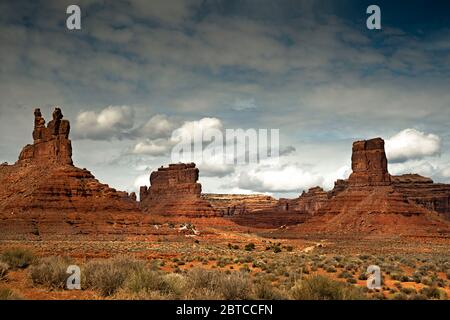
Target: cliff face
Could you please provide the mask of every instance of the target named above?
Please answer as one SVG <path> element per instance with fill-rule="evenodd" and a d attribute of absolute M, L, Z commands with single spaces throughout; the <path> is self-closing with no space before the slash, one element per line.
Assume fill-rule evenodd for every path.
<path fill-rule="evenodd" d="M 295 199 L 280 199 L 278 203 L 278 207 L 282 210 L 306 214 L 311 215 L 315 215 L 327 202 L 329 198 L 329 194 L 320 187 L 314 187 L 305 192 L 302 193 L 301 196 Z"/>
<path fill-rule="evenodd" d="M 170 164 L 167 168 L 162 167 L 150 174 L 150 187 L 143 186 L 140 190 L 140 205 L 143 210 L 152 214 L 158 215 L 177 216 L 188 216 L 199 217 L 216 216 L 220 214 L 213 208 L 209 202 L 201 198 L 201 184 L 197 182 L 199 175 L 199 171 L 193 163 L 185 164 Z"/>
<path fill-rule="evenodd" d="M 272 209 L 276 207 L 278 202 L 276 199 L 270 196 L 259 194 L 240 195 L 238 194 L 202 194 L 202 198 L 210 203 L 214 209 L 218 211 L 223 216 L 227 216 L 242 215 L 246 214 L 255 213 L 259 211 Z"/>
<path fill-rule="evenodd" d="M 33 136 L 33 144 L 25 146 L 21 152 L 17 164 L 36 163 L 40 164 L 49 163 L 57 165 L 63 165 L 65 164 L 72 165 L 72 150 L 71 141 L 69 140 L 70 124 L 68 120 L 63 120 L 63 116 L 60 108 L 55 108 L 53 115 L 53 119 L 49 122 L 47 128 L 45 125 L 45 120 L 42 116 L 40 109 L 35 109 L 34 114 L 35 118 Z"/>
<path fill-rule="evenodd" d="M 346 209 L 358 207 L 358 212 L 363 213 L 369 211 L 373 212 L 398 213 L 407 215 L 424 213 L 422 211 L 435 211 L 445 218 L 450 220 L 450 185 L 434 183 L 431 179 L 414 174 L 410 174 L 399 176 L 391 176 L 387 169 L 387 161 L 384 148 L 384 141 L 380 138 L 370 140 L 354 142 L 352 149 L 352 167 L 353 171 L 348 180 L 337 180 L 333 189 L 327 192 L 317 187 L 305 192 L 297 199 L 280 200 L 281 205 L 303 213 L 315 215 L 319 213 L 332 213 L 336 214 Z M 361 202 L 370 196 L 380 202 L 377 207 L 374 203 L 373 208 Z"/>
<path fill-rule="evenodd" d="M 431 179 L 415 174 L 406 174 L 408 175 L 396 176 L 392 176 L 393 185 L 395 190 L 405 195 L 408 200 L 420 205 L 430 210 L 436 211 L 450 221 L 450 185 L 447 184 L 435 183 Z"/>
<path fill-rule="evenodd" d="M 53 114 L 53 120 L 49 122 L 47 127 L 39 109 L 35 109 L 35 118 L 33 136 L 34 141 L 32 145 L 25 146 L 20 154 L 18 161 L 13 165 L 0 165 L 0 213 L 14 214 L 35 211 L 55 212 L 62 213 L 66 212 L 119 211 L 137 211 L 137 203 L 125 192 L 119 192 L 105 184 L 100 183 L 89 171 L 73 166 L 71 141 L 69 140 L 70 122 L 64 119 L 60 109 L 56 108 Z"/>
<path fill-rule="evenodd" d="M 391 181 L 387 166 L 387 160 L 384 147 L 384 139 L 379 138 L 363 141 L 357 141 L 353 143 L 352 152 L 352 173 L 349 178 L 349 184 L 353 186 L 383 186 L 390 185 Z"/>
<path fill-rule="evenodd" d="M 448 206 L 448 189 L 441 185 L 432 184 L 432 180 L 416 176 L 391 177 L 387 170 L 387 162 L 382 139 L 378 138 L 366 141 L 358 141 L 353 144 L 352 165 L 353 171 L 348 181 L 338 181 L 333 190 L 325 194 L 322 190 L 315 188 L 303 194 L 297 199 L 293 201 L 299 208 L 313 217 L 306 222 L 304 228 L 309 228 L 309 231 L 322 231 L 334 233 L 369 233 L 424 232 L 449 232 L 449 224 L 433 210 L 439 209 L 444 212 Z"/>

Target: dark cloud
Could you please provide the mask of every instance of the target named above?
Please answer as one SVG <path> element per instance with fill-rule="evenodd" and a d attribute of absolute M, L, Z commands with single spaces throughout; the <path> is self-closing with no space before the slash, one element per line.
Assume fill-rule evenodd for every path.
<path fill-rule="evenodd" d="M 307 157 L 314 163 L 335 172 L 346 164 L 332 156 L 300 148 L 306 141 L 314 146 L 377 136 L 391 137 L 405 128 L 414 128 L 426 134 L 435 133 L 442 139 L 441 159 L 448 160 L 447 144 L 450 97 L 447 84 L 450 74 L 450 47 L 448 26 L 419 13 L 430 13 L 432 5 L 418 6 L 413 3 L 404 8 L 382 1 L 383 31 L 375 33 L 366 31 L 364 6 L 358 1 L 183 1 L 146 1 L 142 0 L 105 2 L 98 0 L 77 1 L 82 10 L 82 31 L 72 33 L 65 29 L 65 9 L 73 1 L 4 1 L 0 3 L 0 136 L 3 161 L 15 161 L 21 146 L 31 141 L 32 109 L 38 105 L 49 115 L 53 105 L 61 105 L 66 118 L 73 123 L 74 151 L 80 165 L 97 170 L 102 178 L 122 188 L 134 188 L 127 176 L 142 176 L 141 165 L 131 169 L 124 160 L 108 165 L 110 159 L 126 153 L 128 157 L 141 157 L 143 152 L 131 153 L 138 144 L 150 155 L 144 160 L 155 166 L 169 162 L 170 133 L 185 122 L 208 118 L 219 118 L 225 128 L 281 128 L 282 157 Z M 241 179 L 242 186 L 263 191 L 292 189 L 268 183 L 266 176 L 255 168 L 253 175 Z M 220 176 L 237 186 L 239 168 L 205 168 L 205 175 Z M 296 166 L 294 174 L 309 172 L 315 177 L 317 170 Z M 439 177 L 445 180 L 447 170 L 439 165 Z M 422 25 L 412 24 L 411 18 L 416 16 Z M 209 179 L 208 184 L 219 186 L 219 182 Z M 281 175 L 289 170 L 278 166 Z M 436 9 L 439 17 L 446 10 Z M 399 14 L 397 21 L 390 9 Z M 106 170 L 100 166 L 107 162 Z"/>

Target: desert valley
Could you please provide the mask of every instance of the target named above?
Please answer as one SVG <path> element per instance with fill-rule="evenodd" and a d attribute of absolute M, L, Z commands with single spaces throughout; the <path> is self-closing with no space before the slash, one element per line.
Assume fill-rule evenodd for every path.
<path fill-rule="evenodd" d="M 194 163 L 165 164 L 149 174 L 150 187 L 141 187 L 138 202 L 136 194 L 116 190 L 98 181 L 90 171 L 76 167 L 73 162 L 69 120 L 64 120 L 61 109 L 55 108 L 52 119 L 47 125 L 39 109 L 34 112 L 33 143 L 24 147 L 16 164 L 3 163 L 0 167 L 0 299 L 332 299 L 448 299 L 450 291 L 450 186 L 413 173 L 397 176 L 389 174 L 383 138 L 353 142 L 351 163 L 352 171 L 348 179 L 336 181 L 333 189 L 328 191 L 316 186 L 292 199 L 279 199 L 263 194 L 202 194 L 201 173 Z M 81 290 L 66 289 L 67 268 L 70 264 L 81 267 Z M 367 289 L 368 265 L 379 265 L 382 276 L 382 288 Z"/>

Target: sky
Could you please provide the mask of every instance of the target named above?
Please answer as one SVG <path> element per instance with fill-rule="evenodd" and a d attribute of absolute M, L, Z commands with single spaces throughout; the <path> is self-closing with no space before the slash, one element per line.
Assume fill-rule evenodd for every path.
<path fill-rule="evenodd" d="M 280 129 L 280 156 L 278 161 L 233 165 L 205 161 L 199 167 L 203 193 L 265 193 L 280 197 L 296 197 L 304 190 L 317 185 L 330 189 L 336 179 L 347 178 L 349 173 L 352 141 L 377 137 L 385 138 L 390 173 L 394 174 L 415 173 L 431 177 L 436 181 L 450 183 L 450 3 L 446 1 L 326 1 L 204 0 L 60 1 L 1 1 L 0 7 L 0 162 L 15 163 L 22 146 L 32 142 L 33 108 L 40 107 L 47 121 L 55 104 L 61 107 L 65 118 L 70 120 L 74 162 L 76 166 L 89 169 L 99 180 L 121 190 L 137 191 L 141 185 L 148 185 L 150 172 L 173 161 L 170 152 L 174 145 L 173 132 L 185 133 L 194 128 L 211 128 L 223 132 L 227 129 Z M 381 9 L 381 30 L 368 30 L 366 7 L 376 3 Z M 66 8 L 75 3 L 81 8 L 81 30 L 68 30 Z"/>

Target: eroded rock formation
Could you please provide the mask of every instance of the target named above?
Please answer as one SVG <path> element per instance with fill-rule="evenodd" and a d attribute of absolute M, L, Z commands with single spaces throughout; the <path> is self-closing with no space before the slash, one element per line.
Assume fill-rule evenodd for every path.
<path fill-rule="evenodd" d="M 450 221 L 450 184 L 434 183 L 432 179 L 415 174 L 405 174 L 407 175 L 396 176 L 392 176 L 392 182 L 395 190 L 407 196 L 407 199 L 424 207 L 430 210 L 436 211 Z"/>
<path fill-rule="evenodd" d="M 202 198 L 207 201 L 223 216 L 243 215 L 246 214 L 255 213 L 264 210 L 272 209 L 277 206 L 278 201 L 274 198 L 270 196 L 261 194 L 202 194 Z"/>
<path fill-rule="evenodd" d="M 291 200 L 290 205 L 298 207 L 301 212 L 314 216 L 303 226 L 309 230 L 345 233 L 376 233 L 417 232 L 424 231 L 431 232 L 440 230 L 448 233 L 449 225 L 438 213 L 447 210 L 448 206 L 449 189 L 443 185 L 435 185 L 430 179 L 414 176 L 391 177 L 387 169 L 387 161 L 384 149 L 384 141 L 380 138 L 370 140 L 354 142 L 352 152 L 352 167 L 353 171 L 348 180 L 340 180 L 336 182 L 334 189 L 325 194 L 321 189 L 314 188 L 303 194 L 297 199 Z"/>
<path fill-rule="evenodd" d="M 119 192 L 105 184 L 100 183 L 88 170 L 73 166 L 71 141 L 69 140 L 70 122 L 64 119 L 60 108 L 55 108 L 52 120 L 45 127 L 45 121 L 39 109 L 35 109 L 34 116 L 33 144 L 25 146 L 20 154 L 18 161 L 13 165 L 5 165 L 0 167 L 0 213 L 12 214 L 27 213 L 31 211 L 64 213 L 71 212 L 91 212 L 112 211 L 116 212 L 127 211 L 137 211 L 137 203 L 125 192 Z"/>
<path fill-rule="evenodd" d="M 352 153 L 352 173 L 349 178 L 349 184 L 353 186 L 381 186 L 390 185 L 390 177 L 387 166 L 387 160 L 384 147 L 384 140 L 380 138 L 377 138 L 369 140 L 353 142 Z"/>
<path fill-rule="evenodd" d="M 294 199 L 279 199 L 278 206 L 281 210 L 313 215 L 326 204 L 329 198 L 329 194 L 320 187 L 310 188 L 307 192 L 304 191 L 298 198 Z"/>
<path fill-rule="evenodd" d="M 181 163 L 179 164 L 170 164 L 169 167 L 161 167 L 156 171 L 152 172 L 150 176 L 150 187 L 141 187 L 140 192 L 140 205 L 143 210 L 152 214 L 159 215 L 178 216 L 176 215 L 197 217 L 212 216 L 216 216 L 220 214 L 213 208 L 209 202 L 201 198 L 201 184 L 197 182 L 199 176 L 199 172 L 194 163 L 185 164 Z"/>
<path fill-rule="evenodd" d="M 20 154 L 18 162 L 19 164 L 23 164 L 33 162 L 41 164 L 45 163 L 64 164 L 72 165 L 72 150 L 71 141 L 69 140 L 70 124 L 68 120 L 63 120 L 63 115 L 60 108 L 56 107 L 53 113 L 53 119 L 49 122 L 47 128 L 45 125 L 45 120 L 42 116 L 40 109 L 35 109 L 34 114 L 35 117 L 33 135 L 33 144 L 25 146 Z"/>

